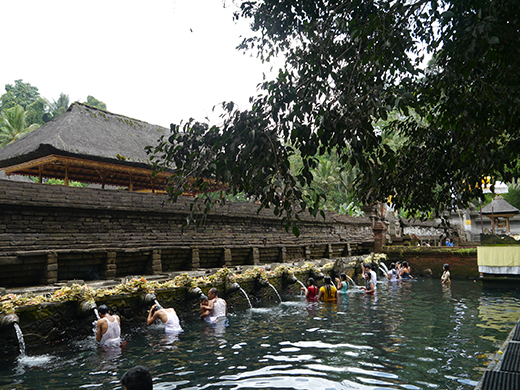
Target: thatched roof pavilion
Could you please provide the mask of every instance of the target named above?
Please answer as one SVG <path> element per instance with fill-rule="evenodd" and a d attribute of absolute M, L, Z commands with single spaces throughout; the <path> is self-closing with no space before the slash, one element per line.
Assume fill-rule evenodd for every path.
<path fill-rule="evenodd" d="M 482 214 L 486 216 L 491 219 L 492 230 L 494 234 L 497 227 L 498 228 L 505 228 L 507 233 L 511 232 L 510 231 L 510 223 L 509 219 L 520 213 L 520 210 L 513 206 L 509 203 L 501 196 L 497 196 L 491 203 L 485 206 L 482 210 Z"/>
<path fill-rule="evenodd" d="M 67 186 L 70 180 L 122 187 L 127 187 L 131 190 L 138 189 L 163 189 L 168 177 L 172 175 L 173 171 L 158 173 L 154 178 L 151 164 L 145 150 L 145 146 L 155 146 L 161 136 L 169 133 L 168 129 L 85 105 L 80 103 L 73 103 L 63 115 L 33 131 L 22 138 L 0 149 L 0 169 L 8 175 L 14 174 L 39 177 L 41 183 L 42 177 L 64 179 Z"/>

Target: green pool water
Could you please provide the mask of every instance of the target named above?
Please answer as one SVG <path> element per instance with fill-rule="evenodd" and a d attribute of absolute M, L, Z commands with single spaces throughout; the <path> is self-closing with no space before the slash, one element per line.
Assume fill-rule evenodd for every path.
<path fill-rule="evenodd" d="M 185 331 L 177 336 L 166 336 L 161 326 L 129 328 L 123 324 L 123 334 L 126 345 L 119 349 L 105 349 L 97 345 L 93 337 L 49 346 L 26 346 L 26 357 L 13 356 L 3 360 L 0 369 L 0 389 L 120 389 L 119 380 L 125 371 L 137 364 L 148 366 L 154 378 L 154 389 L 472 389 L 480 379 L 490 358 L 506 338 L 520 317 L 520 293 L 510 290 L 484 289 L 480 282 L 454 280 L 450 288 L 443 288 L 438 280 L 424 279 L 394 284 L 378 283 L 378 294 L 370 298 L 354 288 L 336 304 L 310 303 L 297 296 L 284 296 L 284 303 L 262 302 L 260 308 L 240 309 L 230 314 L 227 324 L 221 323 L 214 328 L 192 316 L 180 320 Z"/>

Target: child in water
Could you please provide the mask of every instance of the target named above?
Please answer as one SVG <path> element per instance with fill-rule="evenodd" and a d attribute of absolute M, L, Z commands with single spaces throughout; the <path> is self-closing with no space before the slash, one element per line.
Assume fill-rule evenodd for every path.
<path fill-rule="evenodd" d="M 201 310 L 200 318 L 203 320 L 210 315 L 211 311 L 211 310 L 208 305 L 209 301 L 209 298 L 204 294 L 203 293 L 200 297 L 200 312 Z"/>
<path fill-rule="evenodd" d="M 441 280 L 442 284 L 449 284 L 451 283 L 449 267 L 449 264 L 445 263 L 447 264 L 444 264 L 443 269 L 444 271 L 441 277 Z"/>

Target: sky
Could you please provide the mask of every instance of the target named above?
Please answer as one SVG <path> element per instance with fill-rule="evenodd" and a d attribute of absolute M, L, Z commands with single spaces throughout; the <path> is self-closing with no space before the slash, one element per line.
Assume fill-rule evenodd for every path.
<path fill-rule="evenodd" d="M 50 101 L 57 100 L 62 92 L 69 95 L 71 101 L 86 102 L 87 96 L 91 95 L 105 103 L 108 111 L 166 127 L 173 123 L 178 124 L 192 117 L 198 120 L 209 118 L 211 123 L 218 123 L 218 116 L 212 108 L 224 101 L 234 101 L 241 108 L 247 108 L 249 97 L 257 94 L 257 85 L 263 80 L 264 74 L 270 79 L 276 67 L 271 64 L 262 64 L 253 52 L 245 54 L 235 49 L 244 37 L 252 34 L 246 21 L 237 24 L 232 17 L 234 6 L 227 0 L 225 8 L 222 0 L 154 0 L 148 1 L 122 0 L 0 0 L 2 48 L 2 59 L 0 63 L 0 94 L 5 93 L 5 85 L 20 79 L 38 88 L 40 95 Z"/>

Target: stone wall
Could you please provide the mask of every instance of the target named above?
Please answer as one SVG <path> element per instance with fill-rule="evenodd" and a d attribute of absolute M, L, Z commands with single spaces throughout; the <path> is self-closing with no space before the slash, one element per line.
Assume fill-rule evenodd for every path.
<path fill-rule="evenodd" d="M 173 205 L 164 195 L 25 183 L 0 180 L 0 287 L 11 287 L 47 284 L 73 279 L 93 280 L 115 278 L 128 275 L 157 274 L 204 268 L 290 261 L 300 259 L 332 258 L 356 254 L 368 253 L 373 250 L 373 234 L 369 218 L 354 218 L 329 212 L 325 221 L 306 214 L 302 216 L 300 238 L 287 232 L 271 210 L 258 211 L 258 205 L 246 203 L 230 203 L 211 212 L 205 225 L 199 228 L 189 227 L 183 232 L 181 228 L 191 204 L 191 198 L 181 199 Z"/>
<path fill-rule="evenodd" d="M 477 252 L 476 248 L 462 248 L 452 247 L 448 248 L 414 247 L 387 247 L 384 252 L 387 254 L 387 263 L 401 261 L 406 261 L 412 266 L 412 275 L 419 276 L 431 276 L 439 279 L 443 272 L 443 265 L 447 262 L 450 266 L 451 278 L 469 278 L 478 279 L 479 275 L 477 261 Z"/>

